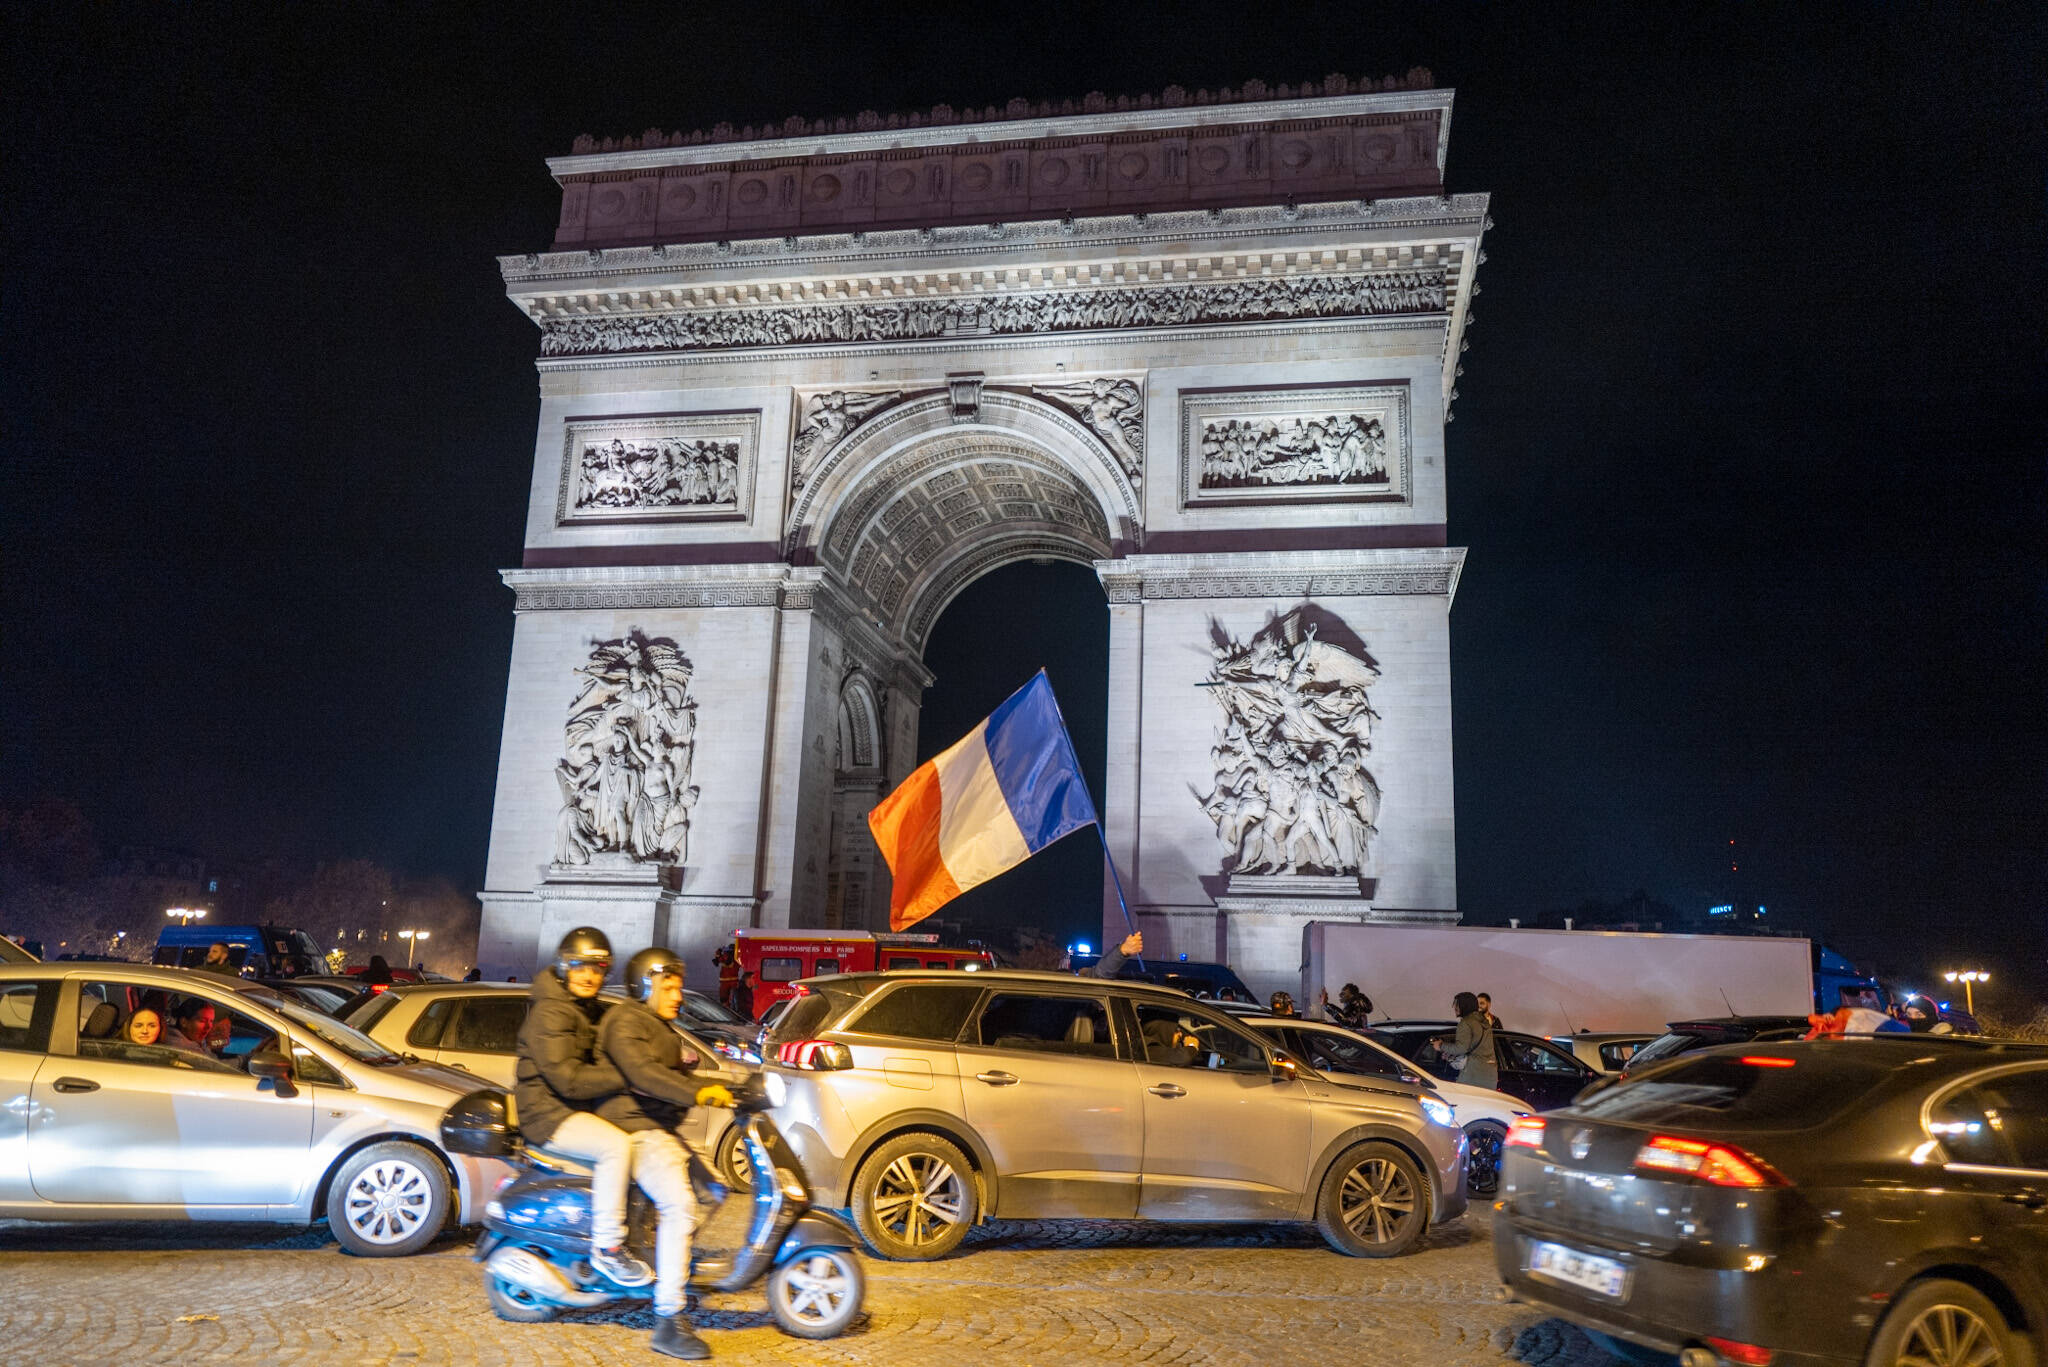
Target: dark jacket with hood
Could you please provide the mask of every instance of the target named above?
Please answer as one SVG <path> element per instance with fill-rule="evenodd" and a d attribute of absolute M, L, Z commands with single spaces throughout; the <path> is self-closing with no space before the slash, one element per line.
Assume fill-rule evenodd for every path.
<path fill-rule="evenodd" d="M 598 1024 L 607 1004 L 599 998 L 576 998 L 551 966 L 536 972 L 530 992 L 530 1007 L 519 1032 L 515 1092 L 520 1133 L 528 1140 L 544 1144 L 567 1118 L 576 1111 L 596 1111 L 598 1101 L 624 1090 L 625 1082 L 616 1068 L 594 1059 Z"/>
<path fill-rule="evenodd" d="M 687 1051 L 675 1028 L 642 1002 L 628 1000 L 611 1007 L 598 1027 L 598 1057 L 618 1070 L 628 1090 L 607 1098 L 596 1108 L 599 1115 L 628 1133 L 656 1129 L 674 1130 L 682 1121 L 702 1085 L 689 1073 L 699 1062 L 694 1050 Z"/>

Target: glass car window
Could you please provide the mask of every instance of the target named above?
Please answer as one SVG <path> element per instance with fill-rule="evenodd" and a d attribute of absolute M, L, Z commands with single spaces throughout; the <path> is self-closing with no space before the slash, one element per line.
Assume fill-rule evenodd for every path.
<path fill-rule="evenodd" d="M 886 970 L 913 969 L 921 966 L 917 957 L 913 955 L 893 955 L 888 958 L 886 965 Z"/>
<path fill-rule="evenodd" d="M 464 1000 L 452 1026 L 443 1037 L 441 1047 L 455 1050 L 508 1054 L 516 1052 L 518 1035 L 530 1001 L 522 995 L 508 995 L 496 997 L 474 997 Z"/>
<path fill-rule="evenodd" d="M 1694 1048 L 1700 1047 L 1701 1041 L 1698 1036 L 1680 1032 L 1672 1032 L 1659 1037 L 1642 1046 L 1631 1058 L 1630 1065 L 1632 1070 L 1657 1061 L 1675 1057 Z"/>
<path fill-rule="evenodd" d="M 1320 1071 L 1348 1074 L 1398 1077 L 1408 1070 L 1402 1060 L 1361 1041 L 1330 1033 L 1303 1030 L 1289 1033 L 1299 1035 L 1301 1047 L 1309 1064 Z"/>
<path fill-rule="evenodd" d="M 1086 1056 L 1115 1057 L 1114 1041 L 1110 1031 L 1107 1000 L 1103 998 L 1047 994 L 999 993 L 990 997 L 980 1013 L 977 1036 L 983 1046 Z"/>
<path fill-rule="evenodd" d="M 441 997 L 428 1003 L 405 1037 L 407 1045 L 414 1048 L 439 1048 L 457 1006 L 457 998 Z"/>
<path fill-rule="evenodd" d="M 789 982 L 804 976 L 802 958 L 794 956 L 772 956 L 762 958 L 759 976 L 760 982 Z"/>
<path fill-rule="evenodd" d="M 78 1056 L 154 1066 L 216 1072 L 244 1072 L 249 1055 L 259 1052 L 280 1052 L 278 1033 L 260 1021 L 207 996 L 169 992 L 121 979 L 81 983 Z"/>
<path fill-rule="evenodd" d="M 1585 1066 L 1564 1054 L 1534 1040 L 1503 1038 L 1501 1044 L 1503 1057 L 1508 1067 L 1516 1071 L 1561 1074 L 1577 1074 L 1586 1071 Z"/>
<path fill-rule="evenodd" d="M 376 1064 L 387 1064 L 399 1061 L 399 1055 L 351 1026 L 294 1003 L 286 1003 L 277 1008 L 280 1014 L 331 1046 L 358 1061 Z"/>
<path fill-rule="evenodd" d="M 830 1021 L 843 1017 L 863 1000 L 865 991 L 849 991 L 837 985 L 809 989 L 803 996 L 798 997 L 778 1019 L 766 1038 L 770 1048 L 786 1042 L 810 1038 L 825 1028 Z M 878 984 L 870 978 L 864 986 L 871 989 Z"/>
<path fill-rule="evenodd" d="M 1597 1048 L 1604 1070 L 1617 1072 L 1631 1061 L 1640 1046 L 1635 1042 L 1611 1042 L 1602 1044 Z"/>
<path fill-rule="evenodd" d="M 1575 1105 L 1581 1115 L 1605 1121 L 1679 1128 L 1695 1125 L 1774 1131 L 1801 1130 L 1824 1124 L 1865 1096 L 1888 1075 L 1895 1061 L 1870 1050 L 1839 1050 L 1827 1056 L 1808 1054 L 1789 1067 L 1744 1064 L 1740 1055 L 1695 1054 L 1673 1061 L 1665 1071 L 1604 1090 Z"/>
<path fill-rule="evenodd" d="M 1241 1032 L 1196 1014 L 1172 1006 L 1141 1002 L 1135 1005 L 1146 1061 L 1157 1065 L 1266 1073 L 1269 1066 L 1266 1048 Z"/>
<path fill-rule="evenodd" d="M 980 987 L 968 985 L 912 983 L 875 995 L 868 1008 L 843 1028 L 859 1033 L 948 1043 L 957 1036 L 980 995 Z"/>
<path fill-rule="evenodd" d="M 0 1049 L 41 1053 L 47 1048 L 58 990 L 57 982 L 16 982 L 0 984 Z"/>
<path fill-rule="evenodd" d="M 1982 1166 L 2011 1167 L 2048 1171 L 2048 1068 L 1995 1077 L 1948 1098 L 1930 1114 L 1930 1131 L 1942 1144 L 1951 1161 Z"/>
<path fill-rule="evenodd" d="M 683 1008 L 688 1015 L 699 1020 L 726 1025 L 741 1025 L 746 1024 L 737 1014 L 727 1009 L 712 999 L 692 993 L 685 993 Z"/>
<path fill-rule="evenodd" d="M 840 972 L 840 960 L 835 957 L 822 957 L 817 959 L 813 971 L 813 976 L 822 976 L 835 975 Z"/>

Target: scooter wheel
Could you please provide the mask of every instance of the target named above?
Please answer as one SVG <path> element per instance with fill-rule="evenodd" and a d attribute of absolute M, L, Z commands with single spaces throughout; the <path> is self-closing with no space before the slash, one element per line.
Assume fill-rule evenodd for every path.
<path fill-rule="evenodd" d="M 772 1271 L 766 1284 L 770 1311 L 784 1332 L 805 1339 L 827 1339 L 843 1333 L 858 1315 L 863 1305 L 865 1276 L 859 1258 L 851 1249 L 812 1247 L 801 1250 Z"/>
<path fill-rule="evenodd" d="M 518 1323 L 542 1323 L 554 1318 L 557 1309 L 535 1297 L 531 1292 L 503 1278 L 486 1274 L 487 1297 L 495 1314 L 502 1319 Z"/>

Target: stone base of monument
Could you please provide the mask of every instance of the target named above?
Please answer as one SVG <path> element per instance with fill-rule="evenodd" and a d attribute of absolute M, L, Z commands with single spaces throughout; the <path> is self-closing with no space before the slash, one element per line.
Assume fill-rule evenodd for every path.
<path fill-rule="evenodd" d="M 676 950 L 687 958 L 689 988 L 716 995 L 716 972 L 710 956 L 719 945 L 730 943 L 734 928 L 753 924 L 754 903 L 752 898 L 682 893 L 682 868 L 644 863 L 616 854 L 598 854 L 587 865 L 550 864 L 545 880 L 534 889 L 540 909 L 537 941 L 541 963 L 549 963 L 554 947 L 568 930 L 587 925 L 603 930 L 613 945 L 616 972 L 623 973 L 626 959 L 641 949 L 654 945 Z"/>
<path fill-rule="evenodd" d="M 1359 875 L 1231 875 L 1214 895 L 1226 960 L 1263 1001 L 1272 991 L 1283 990 L 1295 995 L 1296 1008 L 1305 1014 L 1315 1005 L 1314 992 L 1321 985 L 1304 983 L 1305 927 L 1312 922 L 1456 924 L 1459 913 L 1376 908 L 1372 902 L 1377 880 Z"/>

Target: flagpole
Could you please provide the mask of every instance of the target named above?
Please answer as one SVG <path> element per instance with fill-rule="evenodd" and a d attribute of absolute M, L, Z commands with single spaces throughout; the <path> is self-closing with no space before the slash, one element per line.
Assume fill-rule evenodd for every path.
<path fill-rule="evenodd" d="M 1121 882 L 1120 874 L 1107 841 L 1105 824 L 1098 809 L 1095 824 L 1106 863 L 1111 873 L 1120 908 L 1128 930 L 1133 934 L 1137 932 Z M 1045 670 L 1041 666 L 1035 677 L 1047 677 L 1047 694 L 1059 723 L 1060 735 L 1074 772 L 1078 777 L 1082 770 L 1060 707 Z M 1135 961 L 1143 968 L 1142 953 Z"/>

